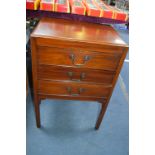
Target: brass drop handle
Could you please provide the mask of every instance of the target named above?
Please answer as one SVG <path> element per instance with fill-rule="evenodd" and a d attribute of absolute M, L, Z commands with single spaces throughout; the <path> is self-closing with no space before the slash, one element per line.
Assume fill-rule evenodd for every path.
<path fill-rule="evenodd" d="M 74 73 L 73 72 L 69 72 L 67 73 L 70 79 L 70 80 L 79 82 L 85 78 L 86 74 L 84 72 L 80 74 L 80 79 L 74 79 L 73 77 Z"/>
<path fill-rule="evenodd" d="M 73 76 L 73 72 L 67 72 L 67 73 L 70 78 L 71 80 Z"/>
<path fill-rule="evenodd" d="M 73 96 L 77 96 L 81 95 L 81 93 L 85 90 L 83 88 L 79 88 L 78 91 L 78 93 L 76 94 L 72 94 L 72 88 L 71 87 L 67 87 L 67 91 L 69 94 L 69 95 Z"/>
<path fill-rule="evenodd" d="M 84 73 L 81 73 L 80 78 L 81 80 L 85 78 L 86 77 L 86 73 L 82 72 Z"/>
<path fill-rule="evenodd" d="M 75 64 L 75 55 L 74 54 L 70 54 L 70 56 L 69 56 L 72 62 L 72 64 L 78 67 L 80 67 L 86 64 L 86 62 L 90 60 L 92 58 L 88 55 L 84 56 L 83 61 L 83 63 L 81 64 Z"/>
<path fill-rule="evenodd" d="M 71 93 L 71 87 L 67 87 L 67 91 L 70 95 Z"/>

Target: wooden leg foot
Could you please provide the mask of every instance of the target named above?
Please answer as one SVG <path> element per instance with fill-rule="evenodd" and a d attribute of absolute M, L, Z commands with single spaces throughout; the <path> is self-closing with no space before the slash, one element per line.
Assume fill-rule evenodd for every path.
<path fill-rule="evenodd" d="M 95 129 L 98 130 L 102 121 L 105 111 L 105 104 L 101 104 L 101 110 L 98 117 L 96 124 Z"/>
<path fill-rule="evenodd" d="M 36 122 L 37 128 L 40 128 L 41 127 L 40 122 L 40 101 L 37 99 L 36 98 L 34 102 L 35 106 L 35 110 Z"/>
<path fill-rule="evenodd" d="M 42 126 L 39 124 L 37 124 L 37 128 L 40 128 Z"/>

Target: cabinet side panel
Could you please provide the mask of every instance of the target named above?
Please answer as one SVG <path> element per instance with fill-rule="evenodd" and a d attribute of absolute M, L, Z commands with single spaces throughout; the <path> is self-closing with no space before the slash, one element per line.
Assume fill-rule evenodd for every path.
<path fill-rule="evenodd" d="M 31 50 L 32 64 L 32 70 L 33 84 L 33 88 L 34 100 L 37 96 L 37 93 L 36 95 L 37 91 L 37 64 L 36 53 L 37 51 L 36 50 L 37 48 L 36 47 L 35 38 L 31 37 L 30 42 L 31 40 Z"/>
<path fill-rule="evenodd" d="M 106 111 L 107 106 L 112 95 L 114 89 L 119 75 L 123 65 L 124 61 L 125 58 L 128 51 L 128 47 L 122 47 L 123 52 L 121 57 L 120 61 L 116 70 L 116 74 L 115 75 L 112 83 L 112 87 L 108 97 L 107 96 L 107 101 L 106 99 L 105 103 L 106 101 L 104 111 Z"/>

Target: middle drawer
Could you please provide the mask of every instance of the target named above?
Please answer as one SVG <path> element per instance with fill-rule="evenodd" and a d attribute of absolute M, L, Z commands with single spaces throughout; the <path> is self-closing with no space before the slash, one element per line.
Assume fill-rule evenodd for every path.
<path fill-rule="evenodd" d="M 84 82 L 99 83 L 108 84 L 110 85 L 112 83 L 114 75 L 114 72 L 107 71 L 101 70 L 90 69 L 80 68 L 66 67 L 62 67 L 50 65 L 39 65 L 38 68 L 37 73 L 38 71 L 38 79 L 51 80 L 62 80 L 67 81 L 65 80 L 80 82 Z"/>

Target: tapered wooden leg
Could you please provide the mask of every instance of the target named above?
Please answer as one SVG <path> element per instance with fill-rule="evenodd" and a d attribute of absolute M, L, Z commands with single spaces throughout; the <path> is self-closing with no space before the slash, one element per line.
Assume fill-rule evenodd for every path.
<path fill-rule="evenodd" d="M 96 130 L 99 129 L 101 123 L 106 109 L 105 104 L 101 104 L 101 110 L 98 117 L 95 128 Z"/>
<path fill-rule="evenodd" d="M 35 96 L 34 103 L 35 109 L 36 123 L 36 124 L 39 129 L 41 125 L 40 124 L 40 100 L 36 97 Z"/>

